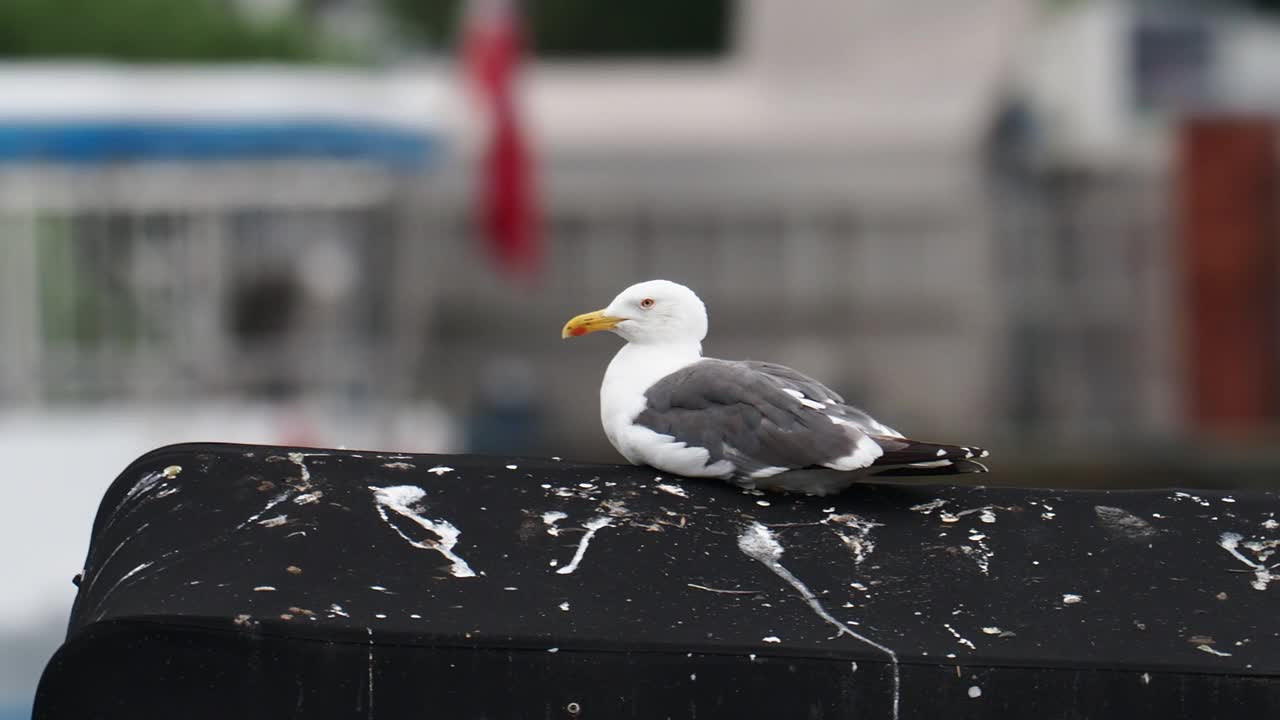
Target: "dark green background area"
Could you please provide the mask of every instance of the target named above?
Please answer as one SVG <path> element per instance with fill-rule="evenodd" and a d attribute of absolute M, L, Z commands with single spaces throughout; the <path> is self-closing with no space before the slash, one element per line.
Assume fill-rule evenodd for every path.
<path fill-rule="evenodd" d="M 95 57 L 148 62 L 175 60 L 204 61 L 258 60 L 354 62 L 397 53 L 400 49 L 386 46 L 348 48 L 326 37 L 315 20 L 323 1 L 307 0 L 298 4 L 298 13 L 264 23 L 253 22 L 238 14 L 233 0 L 0 0 L 0 58 Z M 531 48 L 537 55 L 562 58 L 713 57 L 731 50 L 736 0 L 523 0 Z M 386 9 L 391 39 L 437 51 L 454 46 L 465 0 L 366 0 Z M 1148 6 L 1210 10 L 1228 8 L 1280 13 L 1280 0 L 1135 0 Z M 1043 0 L 1049 6 L 1071 6 L 1081 0 Z"/>
<path fill-rule="evenodd" d="M 703 56 L 720 54 L 728 48 L 733 3 L 729 0 L 654 0 L 615 2 L 596 0 L 527 0 L 524 4 L 528 30 L 534 51 L 541 56 L 576 57 L 603 56 Z M 459 23 L 459 11 L 466 4 L 460 0 L 388 0 L 394 15 L 404 23 L 407 30 L 437 46 L 451 44 Z"/>
<path fill-rule="evenodd" d="M 326 37 L 312 12 L 314 3 L 301 3 L 298 14 L 258 23 L 240 15 L 231 0 L 0 0 L 0 58 L 105 58 L 139 62 L 265 60 L 292 61 L 360 61 L 381 55 L 388 47 L 348 48 Z M 651 0 L 613 3 L 596 0 L 535 0 L 524 4 L 530 45 L 536 54 L 555 57 L 714 56 L 727 50 L 732 22 L 732 0 Z M 461 0 L 384 0 L 392 36 L 410 45 L 437 50 L 453 47 L 460 23 Z"/>
<path fill-rule="evenodd" d="M 51 57 L 97 57 L 136 61 L 269 59 L 297 61 L 324 59 L 330 52 L 300 18 L 287 18 L 263 24 L 252 23 L 241 17 L 228 0 L 0 0 L 0 57 L 18 58 Z"/>

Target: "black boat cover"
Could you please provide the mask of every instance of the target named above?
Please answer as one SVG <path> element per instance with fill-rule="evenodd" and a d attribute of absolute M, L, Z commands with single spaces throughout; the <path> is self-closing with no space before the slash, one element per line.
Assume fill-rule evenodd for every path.
<path fill-rule="evenodd" d="M 836 498 L 761 495 L 719 483 L 666 477 L 650 469 L 504 457 L 424 455 L 192 443 L 152 451 L 126 469 L 101 502 L 65 643 L 46 667 L 35 702 L 35 718 L 991 718 L 1280 717 L 1280 497 L 1276 492 L 1050 491 L 877 482 L 861 485 Z"/>

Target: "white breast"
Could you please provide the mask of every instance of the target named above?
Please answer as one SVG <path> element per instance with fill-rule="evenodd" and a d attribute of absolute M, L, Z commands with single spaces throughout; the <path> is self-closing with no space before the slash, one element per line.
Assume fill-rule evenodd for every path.
<path fill-rule="evenodd" d="M 659 345 L 628 343 L 615 355 L 606 372 L 601 387 L 601 418 L 603 428 L 611 444 L 632 464 L 651 466 L 667 472 L 694 477 L 726 477 L 732 470 L 731 464 L 722 461 L 708 465 L 709 453 L 703 448 L 691 448 L 671 437 L 634 424 L 635 419 L 645 407 L 645 391 L 658 380 L 700 359 L 700 345 Z"/>

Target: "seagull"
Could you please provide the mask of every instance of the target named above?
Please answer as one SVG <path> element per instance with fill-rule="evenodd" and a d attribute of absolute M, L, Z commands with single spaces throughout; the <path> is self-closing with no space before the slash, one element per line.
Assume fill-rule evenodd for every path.
<path fill-rule="evenodd" d="M 627 341 L 610 362 L 600 388 L 601 423 L 609 442 L 628 462 L 687 477 L 720 479 L 748 489 L 821 495 L 837 494 L 869 474 L 924 475 L 987 471 L 976 459 L 989 454 L 981 448 L 928 443 L 909 439 L 859 409 L 846 404 L 842 397 L 816 380 L 780 364 L 748 360 L 734 361 L 703 357 L 701 344 L 709 329 L 706 308 L 698 296 L 686 286 L 664 280 L 652 280 L 627 287 L 604 309 L 576 316 L 563 326 L 562 339 L 608 330 Z"/>

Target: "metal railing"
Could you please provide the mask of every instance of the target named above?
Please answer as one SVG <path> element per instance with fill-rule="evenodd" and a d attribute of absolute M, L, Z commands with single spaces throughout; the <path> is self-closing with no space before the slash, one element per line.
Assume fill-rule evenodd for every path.
<path fill-rule="evenodd" d="M 6 402 L 71 403 L 110 400 L 185 402 L 211 396 L 313 393 L 365 393 L 401 342 L 383 309 L 395 307 L 396 287 L 381 281 L 396 264 L 394 232 L 402 187 L 386 176 L 334 165 L 301 163 L 292 166 L 193 168 L 139 166 L 127 169 L 8 168 L 0 178 L 0 266 L 3 276 L 0 339 L 5 348 L 0 395 Z"/>
<path fill-rule="evenodd" d="M 978 425 L 1063 437 L 1169 431 L 1174 400 L 1170 235 L 1161 176 L 1042 173 L 1011 188 L 976 188 L 965 182 L 912 194 L 865 197 L 848 194 L 782 196 L 675 188 L 663 196 L 557 195 L 547 207 L 547 270 L 538 286 L 526 288 L 498 276 L 471 230 L 464 196 L 408 178 L 333 163 L 283 163 L 260 167 L 6 168 L 0 175 L 0 402 L 40 405 L 116 401 L 195 402 L 210 398 L 355 398 L 379 408 L 431 396 L 462 414 L 475 401 L 489 358 L 517 358 L 536 377 L 549 428 L 560 437 L 595 438 L 594 385 L 603 369 L 604 345 L 567 350 L 555 335 L 567 314 L 601 305 L 630 282 L 661 275 L 695 286 L 712 310 L 709 350 L 725 356 L 770 358 L 809 371 L 902 424 L 958 431 Z"/>

